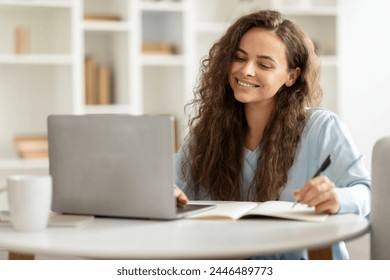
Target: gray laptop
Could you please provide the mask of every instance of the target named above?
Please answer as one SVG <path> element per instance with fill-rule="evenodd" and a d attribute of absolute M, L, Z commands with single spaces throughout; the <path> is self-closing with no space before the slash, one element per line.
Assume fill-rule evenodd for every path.
<path fill-rule="evenodd" d="M 49 165 L 50 173 L 53 179 L 53 195 L 52 210 L 61 213 L 130 218 L 173 219 L 182 217 L 213 207 L 210 205 L 191 204 L 183 208 L 178 208 L 173 194 L 174 174 L 173 154 L 174 148 L 174 133 L 173 118 L 169 116 L 147 116 L 113 115 L 52 115 L 48 117 Z"/>

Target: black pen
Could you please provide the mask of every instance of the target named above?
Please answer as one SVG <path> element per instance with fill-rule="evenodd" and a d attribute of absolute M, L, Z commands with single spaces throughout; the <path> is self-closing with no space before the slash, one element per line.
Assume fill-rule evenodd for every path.
<path fill-rule="evenodd" d="M 320 175 L 320 173 L 326 170 L 330 164 L 331 162 L 331 155 L 329 154 L 325 160 L 321 165 L 319 169 L 317 171 L 313 176 L 312 178 L 314 178 Z M 293 204 L 292 208 L 296 206 L 295 205 L 300 201 L 295 200 L 294 204 Z"/>

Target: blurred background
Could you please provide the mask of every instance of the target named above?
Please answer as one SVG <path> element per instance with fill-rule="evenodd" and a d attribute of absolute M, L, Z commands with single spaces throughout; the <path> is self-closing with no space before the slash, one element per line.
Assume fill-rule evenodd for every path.
<path fill-rule="evenodd" d="M 185 136 L 187 119 L 184 113 L 184 106 L 192 97 L 192 91 L 196 83 L 201 58 L 206 55 L 213 42 L 222 35 L 231 22 L 240 15 L 260 9 L 276 9 L 303 27 L 316 44 L 321 59 L 322 83 L 324 98 L 321 106 L 331 110 L 338 114 L 348 127 L 369 168 L 371 167 L 371 154 L 374 143 L 382 136 L 390 134 L 390 92 L 389 88 L 390 36 L 389 2 L 381 0 L 160 0 L 0 0 L 0 185 L 5 184 L 5 177 L 12 173 L 42 174 L 48 173 L 46 119 L 49 114 L 119 113 L 130 114 L 167 114 L 176 116 L 177 148 Z M 350 243 L 352 258 L 368 259 L 368 238 L 366 236 Z M 0 194 L 0 210 L 7 207 L 4 194 Z"/>

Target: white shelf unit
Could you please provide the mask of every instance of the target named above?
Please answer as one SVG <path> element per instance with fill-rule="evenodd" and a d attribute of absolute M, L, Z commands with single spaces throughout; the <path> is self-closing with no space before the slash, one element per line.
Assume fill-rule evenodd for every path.
<path fill-rule="evenodd" d="M 338 27 L 338 8 L 336 0 L 255 0 L 251 1 L 229 0 L 183 0 L 161 1 L 127 0 L 0 0 L 0 109 L 0 170 L 7 170 L 7 163 L 15 170 L 25 171 L 39 169 L 44 170 L 48 167 L 40 162 L 18 160 L 13 144 L 13 137 L 18 134 L 46 133 L 46 117 L 50 114 L 77 114 L 94 113 L 125 114 L 168 114 L 176 116 L 179 144 L 185 133 L 184 105 L 193 97 L 192 91 L 198 74 L 201 58 L 205 56 L 211 46 L 223 33 L 236 16 L 254 9 L 276 8 L 282 11 L 290 18 L 300 23 L 318 44 L 322 63 L 322 83 L 324 90 L 324 106 L 337 112 L 339 79 Z M 109 65 L 112 70 L 112 80 L 114 97 L 113 104 L 99 105 L 85 105 L 84 57 L 88 55 L 95 55 L 97 62 Z M 20 25 L 29 27 L 30 45 L 28 54 L 19 55 L 14 53 L 14 29 Z M 174 44 L 177 51 L 173 54 L 142 54 L 142 43 L 151 41 L 169 42 Z M 116 20 L 84 20 L 84 14 L 106 15 L 111 14 L 120 17 Z"/>

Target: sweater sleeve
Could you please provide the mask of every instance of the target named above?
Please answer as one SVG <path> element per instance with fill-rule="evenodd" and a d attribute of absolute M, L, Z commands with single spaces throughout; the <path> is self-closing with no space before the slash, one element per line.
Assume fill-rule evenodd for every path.
<path fill-rule="evenodd" d="M 330 153 L 332 157 L 332 164 L 324 174 L 330 178 L 336 185 L 336 193 L 340 203 L 340 208 L 339 213 L 354 213 L 362 216 L 366 216 L 370 213 L 371 187 L 371 178 L 363 160 L 363 156 L 359 152 L 346 126 L 340 121 L 336 115 L 329 113 L 322 123 L 321 128 L 319 132 L 317 146 L 317 154 L 320 155 L 319 158 L 324 158 Z"/>

